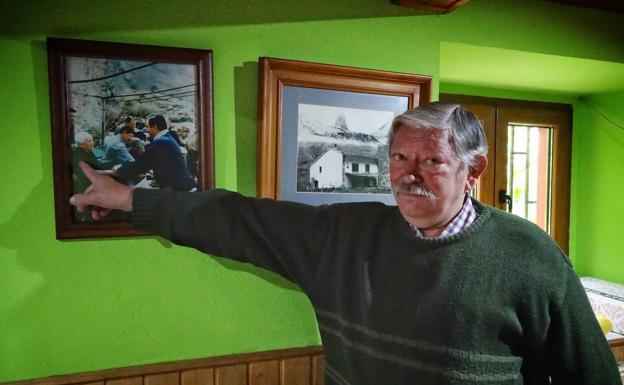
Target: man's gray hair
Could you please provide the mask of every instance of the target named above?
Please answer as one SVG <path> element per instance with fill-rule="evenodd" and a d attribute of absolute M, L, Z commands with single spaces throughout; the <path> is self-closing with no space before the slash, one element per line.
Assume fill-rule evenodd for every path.
<path fill-rule="evenodd" d="M 396 132 L 401 128 L 410 129 L 437 129 L 447 131 L 450 146 L 461 161 L 470 167 L 474 167 L 476 155 L 487 155 L 488 147 L 486 137 L 482 126 L 474 114 L 458 104 L 450 103 L 434 102 L 419 106 L 398 116 L 393 120 L 388 139 L 388 147 L 390 152 Z"/>
<path fill-rule="evenodd" d="M 75 143 L 78 145 L 82 144 L 88 140 L 93 140 L 93 139 L 92 135 L 85 131 L 82 131 L 75 134 L 74 139 Z"/>

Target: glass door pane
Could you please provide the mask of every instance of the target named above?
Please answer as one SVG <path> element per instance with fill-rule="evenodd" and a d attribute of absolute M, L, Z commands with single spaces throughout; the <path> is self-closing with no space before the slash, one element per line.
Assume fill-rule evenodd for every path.
<path fill-rule="evenodd" d="M 512 199 L 512 213 L 520 216 L 535 223 L 550 234 L 552 195 L 552 143 L 553 129 L 549 127 L 544 127 L 514 124 L 508 124 L 507 129 L 507 191 Z"/>

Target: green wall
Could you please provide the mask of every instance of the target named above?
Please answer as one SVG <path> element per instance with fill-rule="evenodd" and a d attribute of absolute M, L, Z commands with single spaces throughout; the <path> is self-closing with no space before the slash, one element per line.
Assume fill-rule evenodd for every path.
<path fill-rule="evenodd" d="M 575 125 L 582 128 L 575 131 L 573 136 L 571 220 L 571 247 L 576 256 L 576 268 L 579 274 L 599 277 L 624 284 L 624 264 L 621 259 L 624 254 L 624 243 L 622 235 L 622 216 L 624 212 L 623 192 L 624 188 L 624 92 L 582 97 L 576 106 L 574 115 Z"/>
<path fill-rule="evenodd" d="M 453 14 L 444 16 L 412 16 L 282 22 L 253 24 L 254 12 L 262 13 L 258 2 L 245 10 L 249 20 L 232 25 L 223 22 L 215 26 L 169 22 L 167 29 L 134 22 L 136 15 L 118 10 L 112 30 L 94 20 L 94 31 L 75 32 L 54 24 L 53 10 L 61 7 L 78 21 L 91 20 L 91 8 L 107 7 L 105 1 L 78 2 L 68 11 L 61 0 L 51 0 L 40 6 L 36 1 L 21 18 L 5 18 L 0 41 L 0 106 L 4 136 L 0 143 L 3 180 L 0 192 L 0 382 L 147 363 L 318 344 L 319 338 L 309 302 L 293 285 L 276 276 L 253 267 L 207 256 L 153 237 L 71 241 L 56 241 L 54 235 L 50 126 L 45 36 L 52 36 L 211 49 L 214 53 L 216 185 L 253 195 L 255 191 L 257 75 L 259 55 L 431 75 L 436 77 L 433 95 L 437 95 L 440 41 L 451 41 L 568 56 L 624 62 L 619 19 L 605 13 L 565 7 L 547 2 L 474 0 Z M 597 153 L 592 167 L 574 174 L 581 178 L 613 160 Z M 575 152 L 580 159 L 610 138 L 601 128 L 602 139 Z M 139 2 L 170 18 L 175 17 L 163 3 Z M 613 210 L 613 200 L 599 200 L 592 194 L 593 207 L 603 211 Z M 590 233 L 602 240 L 608 230 L 598 220 Z M 599 269 L 584 262 L 581 266 L 607 277 L 608 263 Z M 578 250 L 587 250 L 602 242 L 576 243 Z M 19 34 L 19 23 L 30 27 Z M 612 147 L 611 158 L 617 157 L 618 149 Z M 314 0 L 300 0 L 309 8 Z M 578 219 L 589 214 L 578 209 Z M 574 180 L 575 192 L 582 187 Z M 605 178 L 610 171 L 601 169 Z"/>

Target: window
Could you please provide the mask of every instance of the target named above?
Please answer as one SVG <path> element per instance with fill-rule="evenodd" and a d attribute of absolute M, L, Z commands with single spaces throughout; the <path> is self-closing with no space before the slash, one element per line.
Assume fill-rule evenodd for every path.
<path fill-rule="evenodd" d="M 440 100 L 460 103 L 477 115 L 484 127 L 489 146 L 488 158 L 489 164 L 487 170 L 481 177 L 472 195 L 482 202 L 513 213 L 534 222 L 552 236 L 564 251 L 568 251 L 569 233 L 570 164 L 571 144 L 571 105 L 533 102 L 442 94 Z"/>
<path fill-rule="evenodd" d="M 512 200 L 509 211 L 525 218 L 537 224 L 546 232 L 550 232 L 550 207 L 552 203 L 551 189 L 552 183 L 552 139 L 553 129 L 549 127 L 542 127 L 511 124 L 508 127 L 507 172 L 507 190 Z"/>
<path fill-rule="evenodd" d="M 365 164 L 365 172 L 368 173 L 370 172 L 370 166 L 369 164 Z"/>
<path fill-rule="evenodd" d="M 319 166 L 319 173 L 322 173 L 322 166 Z"/>
<path fill-rule="evenodd" d="M 356 173 L 359 172 L 359 163 L 352 163 L 352 172 Z"/>

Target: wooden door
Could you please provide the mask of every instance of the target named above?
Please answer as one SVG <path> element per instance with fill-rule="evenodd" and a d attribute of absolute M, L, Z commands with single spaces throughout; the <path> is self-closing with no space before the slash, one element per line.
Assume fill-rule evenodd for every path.
<path fill-rule="evenodd" d="M 534 222 L 553 237 L 567 254 L 569 239 L 570 170 L 571 138 L 571 105 L 478 97 L 461 95 L 441 94 L 440 101 L 459 103 L 474 113 L 482 123 L 489 146 L 488 155 L 488 168 L 479 181 L 474 195 L 479 201 L 524 217 Z M 519 170 L 526 173 L 524 188 L 517 188 L 517 180 L 522 181 L 522 176 L 518 177 Z M 513 167 L 518 158 L 523 159 L 527 165 L 522 167 Z M 526 140 L 524 148 L 518 144 L 518 136 Z"/>

